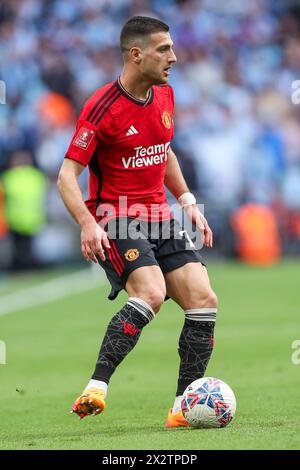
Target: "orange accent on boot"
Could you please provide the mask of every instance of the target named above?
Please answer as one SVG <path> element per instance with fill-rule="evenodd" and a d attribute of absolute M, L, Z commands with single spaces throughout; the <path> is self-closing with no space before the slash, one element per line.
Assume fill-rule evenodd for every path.
<path fill-rule="evenodd" d="M 89 415 L 96 415 L 102 412 L 105 408 L 106 404 L 105 405 L 104 391 L 99 389 L 88 389 L 90 390 L 85 390 L 81 396 L 77 398 L 72 407 L 72 412 L 73 412 L 79 415 L 81 419 Z"/>
<path fill-rule="evenodd" d="M 190 427 L 189 423 L 187 421 L 184 417 L 182 411 L 177 412 L 179 413 L 173 414 L 172 413 L 172 409 L 170 409 L 168 413 L 166 424 L 166 428 L 188 427 Z"/>

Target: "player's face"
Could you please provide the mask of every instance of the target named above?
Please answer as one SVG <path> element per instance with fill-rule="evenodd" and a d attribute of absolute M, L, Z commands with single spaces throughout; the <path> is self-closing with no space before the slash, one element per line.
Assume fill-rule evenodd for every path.
<path fill-rule="evenodd" d="M 177 60 L 173 50 L 173 43 L 169 33 L 163 32 L 150 34 L 146 47 L 142 50 L 142 60 L 140 66 L 140 68 L 142 75 L 154 84 L 162 84 L 167 83 L 169 78 L 171 67 L 175 64 Z"/>

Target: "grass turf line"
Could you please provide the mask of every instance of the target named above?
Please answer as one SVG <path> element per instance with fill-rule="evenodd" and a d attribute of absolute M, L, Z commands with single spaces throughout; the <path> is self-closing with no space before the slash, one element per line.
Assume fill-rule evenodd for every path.
<path fill-rule="evenodd" d="M 209 269 L 212 284 L 218 294 L 220 304 L 216 330 L 216 346 L 206 374 L 225 380 L 233 389 L 237 398 L 237 415 L 227 429 L 207 430 L 181 429 L 167 431 L 164 427 L 168 408 L 172 406 L 176 385 L 178 366 L 177 343 L 183 319 L 181 309 L 171 301 L 166 302 L 155 320 L 144 330 L 138 345 L 120 366 L 112 379 L 105 413 L 95 418 L 87 418 L 81 421 L 69 413 L 72 402 L 81 391 L 93 370 L 101 338 L 111 317 L 125 302 L 125 294 L 114 302 L 107 301 L 108 286 L 27 310 L 0 318 L 0 338 L 7 343 L 7 364 L 0 366 L 0 392 L 1 408 L 0 449 L 158 449 L 165 450 L 188 449 L 300 449 L 299 401 L 300 367 L 291 363 L 292 341 L 300 338 L 298 300 L 298 267 L 296 263 L 288 262 L 269 268 L 252 268 L 237 264 L 212 265 Z"/>

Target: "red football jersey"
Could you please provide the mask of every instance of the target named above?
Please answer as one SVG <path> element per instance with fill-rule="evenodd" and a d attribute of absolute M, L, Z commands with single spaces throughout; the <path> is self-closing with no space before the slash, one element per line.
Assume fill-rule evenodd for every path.
<path fill-rule="evenodd" d="M 164 185 L 164 179 L 170 144 L 174 131 L 173 117 L 174 107 L 174 97 L 172 88 L 168 85 L 158 86 L 153 86 L 146 101 L 137 100 L 123 88 L 119 80 L 106 85 L 97 90 L 85 104 L 78 119 L 76 131 L 66 153 L 66 157 L 74 160 L 85 166 L 89 165 L 89 198 L 85 203 L 98 222 L 105 216 L 121 216 L 138 217 L 144 220 L 166 220 L 170 218 L 170 211 L 167 203 Z"/>

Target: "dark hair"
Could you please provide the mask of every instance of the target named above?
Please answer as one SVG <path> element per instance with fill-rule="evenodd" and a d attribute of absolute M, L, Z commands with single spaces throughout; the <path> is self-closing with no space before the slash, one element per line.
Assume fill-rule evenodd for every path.
<path fill-rule="evenodd" d="M 127 21 L 123 27 L 121 32 L 120 39 L 120 46 L 122 53 L 128 50 L 132 47 L 132 42 L 138 38 L 144 39 L 149 35 L 158 32 L 169 32 L 169 26 L 165 23 L 157 19 L 149 17 L 141 16 L 134 16 Z"/>

